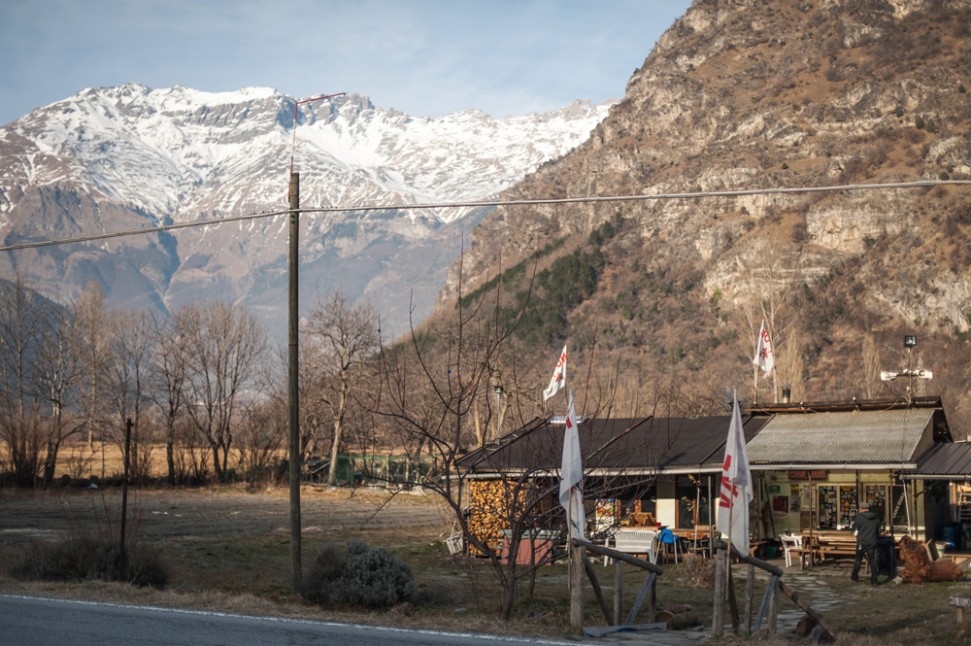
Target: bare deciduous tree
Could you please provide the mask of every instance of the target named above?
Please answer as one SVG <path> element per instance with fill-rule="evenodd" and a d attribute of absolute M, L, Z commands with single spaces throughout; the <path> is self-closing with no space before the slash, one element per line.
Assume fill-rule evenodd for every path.
<path fill-rule="evenodd" d="M 264 385 L 268 345 L 265 333 L 252 316 L 223 303 L 200 305 L 189 305 L 177 313 L 179 330 L 185 337 L 186 362 L 187 412 L 212 452 L 213 475 L 220 480 L 224 479 L 233 443 L 236 411 L 243 397 L 255 398 L 258 390 Z"/>
<path fill-rule="evenodd" d="M 40 391 L 51 408 L 51 418 L 48 427 L 42 480 L 46 488 L 54 481 L 61 445 L 73 435 L 81 431 L 85 424 L 84 420 L 76 415 L 76 400 L 83 371 L 83 366 L 77 342 L 77 335 L 72 314 L 52 307 L 46 322 L 42 327 L 43 333 L 36 360 Z"/>
<path fill-rule="evenodd" d="M 409 342 L 382 352 L 381 387 L 368 407 L 393 427 L 398 446 L 407 447 L 416 457 L 423 451 L 430 457 L 433 465 L 421 482 L 424 487 L 438 494 L 451 511 L 466 540 L 481 554 L 488 556 L 498 580 L 503 587 L 502 617 L 508 619 L 512 610 L 516 588 L 515 559 L 509 566 L 482 537 L 469 529 L 466 511 L 468 484 L 457 462 L 483 434 L 480 418 L 478 431 L 475 426 L 476 400 L 488 402 L 489 392 L 494 388 L 503 344 L 510 338 L 515 322 L 509 327 L 500 326 L 498 315 L 501 281 L 496 289 L 494 302 L 486 295 L 467 308 L 462 300 L 461 271 L 455 315 L 439 327 L 418 332 L 413 325 Z M 530 526 L 539 498 L 532 493 L 533 483 L 527 478 L 508 485 L 507 496 L 513 542 Z"/>
<path fill-rule="evenodd" d="M 111 405 L 119 431 L 116 435 L 120 441 L 126 436 L 123 431 L 128 419 L 132 421 L 132 429 L 130 449 L 130 469 L 135 479 L 146 476 L 150 458 L 151 442 L 145 435 L 142 423 L 143 402 L 148 399 L 150 363 L 153 351 L 153 337 L 150 318 L 144 311 L 119 311 L 112 312 L 107 332 L 109 354 L 105 363 L 106 374 L 105 379 L 110 395 Z M 122 443 L 122 453 L 125 448 Z"/>
<path fill-rule="evenodd" d="M 333 434 L 330 447 L 330 460 L 328 472 L 328 482 L 334 485 L 339 451 L 342 444 L 346 419 L 354 382 L 358 377 L 357 367 L 377 350 L 379 342 L 377 316 L 371 306 L 364 304 L 350 305 L 339 290 L 325 303 L 319 302 L 313 306 L 308 317 L 307 335 L 316 348 L 324 378 L 333 385 L 321 389 L 320 398 L 329 410 Z"/>
<path fill-rule="evenodd" d="M 91 449 L 96 436 L 102 443 L 106 441 L 109 430 L 109 405 L 107 391 L 107 386 L 104 382 L 107 371 L 105 364 L 108 354 L 108 336 L 106 332 L 108 324 L 103 292 L 96 283 L 89 283 L 71 309 L 73 321 L 73 340 L 83 367 L 81 378 L 79 401 L 79 413 L 85 420 L 89 447 Z"/>
<path fill-rule="evenodd" d="M 6 444 L 15 481 L 22 486 L 33 486 L 39 471 L 43 441 L 42 420 L 42 399 L 38 390 L 39 381 L 35 360 L 38 355 L 50 314 L 48 304 L 24 286 L 18 277 L 13 283 L 0 282 L 0 437 Z"/>
<path fill-rule="evenodd" d="M 181 319 L 177 317 L 168 319 L 153 316 L 152 323 L 153 344 L 155 349 L 150 369 L 151 393 L 164 432 L 167 473 L 167 478 L 170 484 L 176 484 L 180 475 L 186 472 L 177 468 L 176 451 L 176 440 L 179 428 L 179 421 L 185 416 L 186 404 L 186 378 L 188 355 L 186 347 L 187 338 L 180 328 Z"/>
<path fill-rule="evenodd" d="M 282 400 L 274 399 L 268 401 L 256 402 L 242 402 L 244 413 L 237 433 L 238 443 L 240 472 L 250 485 L 265 485 L 274 482 L 275 477 L 284 473 L 279 467 L 278 457 L 286 442 L 288 431 L 288 417 Z"/>

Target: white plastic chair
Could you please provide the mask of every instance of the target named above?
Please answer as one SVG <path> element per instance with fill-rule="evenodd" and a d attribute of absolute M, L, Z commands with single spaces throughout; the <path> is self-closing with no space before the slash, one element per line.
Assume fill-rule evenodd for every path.
<path fill-rule="evenodd" d="M 444 541 L 449 554 L 453 556 L 462 552 L 464 548 L 464 537 L 461 529 L 456 522 L 454 522 L 450 531 L 450 535 Z"/>
<path fill-rule="evenodd" d="M 655 530 L 638 528 L 634 529 L 628 528 L 622 528 L 607 539 L 606 546 L 622 552 L 634 554 L 646 554 L 650 563 L 656 563 L 659 544 L 658 540 L 659 532 Z M 607 565 L 613 560 L 605 556 L 603 565 Z"/>
<path fill-rule="evenodd" d="M 778 537 L 782 543 L 786 565 L 788 567 L 792 567 L 792 558 L 791 551 L 802 549 L 802 536 L 790 533 L 791 532 L 785 532 Z"/>

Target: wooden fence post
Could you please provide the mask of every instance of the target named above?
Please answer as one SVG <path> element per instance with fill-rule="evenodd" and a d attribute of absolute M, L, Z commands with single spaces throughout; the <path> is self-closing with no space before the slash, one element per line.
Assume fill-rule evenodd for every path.
<path fill-rule="evenodd" d="M 613 625 L 620 625 L 622 608 L 623 582 L 623 562 L 619 560 L 614 560 L 614 567 L 615 571 L 614 578 L 613 620 Z"/>
<path fill-rule="evenodd" d="M 583 626 L 583 595 L 582 586 L 584 570 L 583 563 L 585 556 L 585 548 L 579 545 L 575 545 L 571 550 L 570 579 L 570 590 L 571 606 L 570 615 L 571 629 L 577 634 L 582 634 Z"/>
<path fill-rule="evenodd" d="M 719 548 L 715 550 L 714 554 L 715 562 L 715 572 L 714 595 L 713 618 L 712 632 L 716 638 L 721 637 L 724 631 L 725 577 L 724 550 Z"/>
<path fill-rule="evenodd" d="M 772 589 L 769 599 L 768 614 L 768 631 L 771 636 L 775 636 L 777 632 L 778 597 L 779 577 L 773 574 L 770 578 L 770 585 Z"/>
<path fill-rule="evenodd" d="M 743 634 L 751 636 L 752 630 L 752 621 L 754 601 L 755 566 L 749 562 L 748 567 L 746 593 L 746 598 L 744 624 L 744 629 Z"/>

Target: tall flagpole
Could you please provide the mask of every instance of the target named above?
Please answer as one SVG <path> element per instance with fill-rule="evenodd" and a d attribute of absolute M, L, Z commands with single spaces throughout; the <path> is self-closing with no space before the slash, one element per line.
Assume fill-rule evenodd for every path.
<path fill-rule="evenodd" d="M 756 364 L 753 371 L 753 403 L 757 405 L 758 399 L 758 374 L 759 368 Z"/>
<path fill-rule="evenodd" d="M 729 491 L 729 528 L 727 544 L 726 583 L 726 595 L 731 585 L 731 555 L 734 526 L 734 514 L 735 476 L 731 480 L 731 487 Z"/>

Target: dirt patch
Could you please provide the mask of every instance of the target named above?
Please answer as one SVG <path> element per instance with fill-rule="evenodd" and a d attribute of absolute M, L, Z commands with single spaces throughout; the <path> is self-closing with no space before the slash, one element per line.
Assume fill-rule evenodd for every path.
<path fill-rule="evenodd" d="M 199 489 L 191 490 L 130 491 L 128 501 L 130 527 L 141 541 L 162 542 L 168 539 L 214 538 L 236 536 L 256 537 L 269 534 L 290 534 L 289 492 L 285 490 L 244 491 Z M 379 490 L 308 489 L 301 492 L 301 525 L 305 534 L 330 533 L 337 535 L 394 530 L 406 532 L 440 532 L 446 521 L 439 506 L 432 496 L 413 493 L 390 494 Z M 121 491 L 114 489 L 85 489 L 35 493 L 9 490 L 0 492 L 0 549 L 26 541 L 108 530 L 118 526 L 121 518 Z"/>

